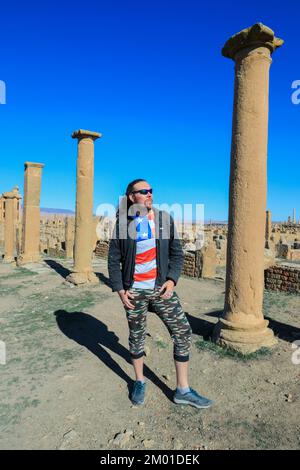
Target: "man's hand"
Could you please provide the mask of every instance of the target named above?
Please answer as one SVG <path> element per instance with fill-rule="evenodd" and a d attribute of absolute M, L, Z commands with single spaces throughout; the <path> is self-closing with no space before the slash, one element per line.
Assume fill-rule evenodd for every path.
<path fill-rule="evenodd" d="M 167 280 L 162 286 L 160 290 L 159 291 L 160 293 L 165 290 L 165 291 L 161 296 L 161 298 L 165 299 L 169 299 L 172 295 L 175 284 L 172 280 Z"/>
<path fill-rule="evenodd" d="M 124 306 L 125 307 L 129 309 L 134 309 L 134 305 L 131 303 L 129 299 L 134 299 L 134 295 L 130 293 L 128 292 L 130 291 L 121 290 L 119 291 L 118 292 L 119 296 Z"/>

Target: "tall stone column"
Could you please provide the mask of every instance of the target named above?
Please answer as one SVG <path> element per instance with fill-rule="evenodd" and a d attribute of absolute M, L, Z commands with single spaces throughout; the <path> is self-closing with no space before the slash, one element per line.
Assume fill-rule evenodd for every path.
<path fill-rule="evenodd" d="M 15 263 L 16 239 L 16 232 L 18 217 L 18 205 L 21 198 L 18 192 L 18 188 L 16 186 L 11 192 L 7 192 L 3 194 L 4 199 L 5 203 L 5 213 L 4 236 L 5 251 L 3 261 L 7 263 Z"/>
<path fill-rule="evenodd" d="M 226 276 L 226 289 L 224 313 L 214 331 L 214 339 L 220 344 L 246 354 L 277 343 L 273 333 L 268 327 L 268 321 L 264 320 L 262 309 L 264 282 L 264 259 L 266 192 L 267 183 L 266 168 L 267 156 L 269 73 L 272 52 L 284 42 L 280 39 L 276 38 L 273 31 L 259 23 L 238 33 L 229 39 L 222 50 L 224 56 L 235 60 L 235 79 L 230 181 L 227 261 Z"/>
<path fill-rule="evenodd" d="M 25 162 L 24 196 L 24 202 L 22 224 L 22 241 L 21 252 L 17 260 L 17 264 L 20 265 L 28 263 L 40 261 L 40 201 L 41 183 L 42 169 L 45 164 L 37 163 Z"/>
<path fill-rule="evenodd" d="M 76 213 L 75 220 L 75 236 L 74 259 L 74 266 L 72 272 L 66 279 L 71 282 L 77 285 L 89 282 L 95 283 L 100 282 L 92 270 L 92 252 L 93 230 L 93 197 L 94 175 L 94 142 L 97 138 L 102 137 L 100 133 L 93 132 L 86 130 L 79 130 L 72 133 L 72 138 L 78 138 L 77 173 Z"/>

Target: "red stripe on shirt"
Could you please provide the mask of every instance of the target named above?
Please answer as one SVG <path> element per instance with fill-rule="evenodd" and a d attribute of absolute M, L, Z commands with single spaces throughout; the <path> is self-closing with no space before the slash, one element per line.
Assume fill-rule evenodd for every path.
<path fill-rule="evenodd" d="M 152 279 L 156 278 L 157 272 L 157 268 L 153 268 L 153 269 L 145 273 L 135 274 L 134 275 L 134 280 L 137 281 L 143 281 Z"/>
<path fill-rule="evenodd" d="M 135 262 L 136 264 L 140 264 L 154 260 L 156 257 L 156 247 L 154 247 L 142 253 L 136 255 Z"/>

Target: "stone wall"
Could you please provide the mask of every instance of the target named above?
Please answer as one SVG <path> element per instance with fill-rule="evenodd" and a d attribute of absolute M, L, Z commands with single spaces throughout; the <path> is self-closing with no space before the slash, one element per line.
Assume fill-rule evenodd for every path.
<path fill-rule="evenodd" d="M 59 248 L 59 246 L 55 247 L 57 248 L 49 247 L 47 250 L 47 255 L 51 257 L 65 258 L 65 250 Z"/>
<path fill-rule="evenodd" d="M 95 256 L 98 257 L 103 258 L 107 258 L 108 256 L 109 241 L 101 241 L 101 240 L 97 242 L 97 243 L 95 251 Z"/>
<path fill-rule="evenodd" d="M 300 268 L 298 269 L 285 266 L 273 266 L 265 270 L 265 288 L 271 290 L 288 292 L 293 293 L 300 293 Z"/>
<path fill-rule="evenodd" d="M 4 247 L 4 222 L 2 221 L 0 221 L 0 247 L 3 251 Z"/>
<path fill-rule="evenodd" d="M 191 277 L 196 277 L 196 257 L 195 253 L 197 252 L 187 252 L 184 257 L 184 263 L 183 265 L 182 274 Z"/>

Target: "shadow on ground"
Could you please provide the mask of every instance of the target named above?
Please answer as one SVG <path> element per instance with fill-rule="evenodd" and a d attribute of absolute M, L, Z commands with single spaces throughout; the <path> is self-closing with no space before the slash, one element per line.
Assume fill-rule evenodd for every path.
<path fill-rule="evenodd" d="M 292 342 L 299 338 L 300 338 L 300 328 L 287 324 L 280 322 L 269 317 L 265 316 L 264 318 L 269 321 L 269 326 L 277 337 L 287 342 Z M 187 315 L 190 322 L 194 333 L 197 334 L 202 335 L 205 339 L 209 339 L 209 327 L 210 325 L 212 330 L 214 324 L 198 318 L 192 317 L 188 314 Z M 218 318 L 222 316 L 223 311 L 214 311 L 206 313 L 207 316 L 216 317 Z M 193 330 L 192 322 L 194 325 L 195 331 Z"/>
<path fill-rule="evenodd" d="M 65 279 L 72 272 L 61 264 L 54 260 L 46 259 L 48 260 L 44 260 L 47 265 Z M 102 273 L 100 272 L 95 272 L 95 274 L 101 282 L 105 285 L 111 288 L 111 284 L 109 278 Z"/>
<path fill-rule="evenodd" d="M 49 260 L 44 260 L 47 265 L 54 270 L 61 276 L 64 278 L 66 278 L 71 272 L 70 270 L 66 268 L 62 265 L 53 260 L 47 259 Z"/>
<path fill-rule="evenodd" d="M 122 379 L 127 383 L 128 389 L 130 392 L 134 382 L 104 348 L 106 348 L 124 359 L 131 365 L 131 360 L 129 352 L 125 347 L 120 344 L 118 336 L 113 332 L 108 330 L 107 326 L 103 322 L 88 314 L 83 312 L 68 312 L 64 310 L 58 310 L 54 312 L 58 326 L 64 335 L 86 348 L 97 357 L 109 368 Z M 163 382 L 159 378 L 146 364 L 144 367 L 144 375 L 163 392 L 170 401 L 172 401 L 173 391 Z"/>
<path fill-rule="evenodd" d="M 185 313 L 190 324 L 192 329 L 193 334 L 200 336 L 202 336 L 204 340 L 210 340 L 216 322 L 208 321 L 202 318 L 198 318 L 193 316 L 187 312 L 185 312 Z M 218 311 L 214 311 L 207 313 L 206 314 L 206 315 L 214 317 L 219 317 L 222 315 L 223 311 L 222 311 L 216 310 Z"/>
<path fill-rule="evenodd" d="M 111 288 L 111 283 L 108 277 L 103 274 L 104 273 L 99 272 L 95 272 L 95 274 L 101 282 L 110 288 Z"/>

